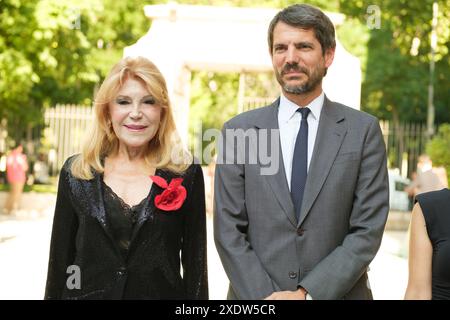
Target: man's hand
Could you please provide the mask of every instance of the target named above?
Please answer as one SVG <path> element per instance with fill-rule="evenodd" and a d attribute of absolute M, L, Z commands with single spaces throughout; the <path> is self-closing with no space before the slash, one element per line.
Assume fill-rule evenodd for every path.
<path fill-rule="evenodd" d="M 303 288 L 299 288 L 298 290 L 294 291 L 281 291 L 272 293 L 272 294 L 264 299 L 265 300 L 305 300 L 306 298 L 306 290 Z"/>

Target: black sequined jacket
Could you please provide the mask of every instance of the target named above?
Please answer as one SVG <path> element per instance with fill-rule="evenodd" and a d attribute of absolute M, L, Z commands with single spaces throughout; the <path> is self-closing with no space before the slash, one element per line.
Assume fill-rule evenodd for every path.
<path fill-rule="evenodd" d="M 182 184 L 187 190 L 187 197 L 181 208 L 175 211 L 162 211 L 154 206 L 154 197 L 164 190 L 153 183 L 149 196 L 149 200 L 139 213 L 132 233 L 128 256 L 124 258 L 112 236 L 105 209 L 100 173 L 90 180 L 81 180 L 72 176 L 69 169 L 70 157 L 64 165 L 60 175 L 51 241 L 45 299 L 208 299 L 205 197 L 202 169 L 198 164 L 192 164 L 181 177 L 185 178 Z M 165 170 L 159 169 L 154 173 L 167 181 L 180 176 Z M 179 273 L 182 265 L 182 275 Z"/>

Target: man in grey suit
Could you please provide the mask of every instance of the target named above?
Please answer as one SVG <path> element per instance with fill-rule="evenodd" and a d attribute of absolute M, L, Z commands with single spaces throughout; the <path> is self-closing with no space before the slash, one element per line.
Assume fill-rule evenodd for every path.
<path fill-rule="evenodd" d="M 268 41 L 275 73 L 283 94 L 271 105 L 241 114 L 224 124 L 223 143 L 216 168 L 215 185 L 214 236 L 217 249 L 230 282 L 228 298 L 233 299 L 372 299 L 367 273 L 369 265 L 379 248 L 387 217 L 389 201 L 385 146 L 377 119 L 365 113 L 328 100 L 322 90 L 322 79 L 333 60 L 335 48 L 335 32 L 331 21 L 317 8 L 304 4 L 290 6 L 277 14 L 270 24 Z M 273 154 L 271 166 L 277 170 L 267 170 L 267 162 L 263 163 L 262 150 L 269 150 Z M 257 161 L 251 162 L 252 150 L 257 147 Z M 233 135 L 237 131 L 246 133 Z"/>

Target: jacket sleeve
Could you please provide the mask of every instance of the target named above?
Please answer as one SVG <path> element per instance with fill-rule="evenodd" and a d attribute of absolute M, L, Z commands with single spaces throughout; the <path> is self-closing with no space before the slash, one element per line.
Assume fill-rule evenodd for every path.
<path fill-rule="evenodd" d="M 47 279 L 44 299 L 61 299 L 68 274 L 66 273 L 68 266 L 73 264 L 76 250 L 75 245 L 75 239 L 78 226 L 78 220 L 69 196 L 68 170 L 65 164 L 60 174 L 55 211 L 54 216 L 50 248 Z"/>
<path fill-rule="evenodd" d="M 251 300 L 263 299 L 278 289 L 277 288 L 254 251 L 248 239 L 247 231 L 249 223 L 245 201 L 245 167 L 235 159 L 236 148 L 234 142 L 226 139 L 226 130 L 234 130 L 227 122 L 222 130 L 223 146 L 219 153 L 215 176 L 214 209 L 214 237 L 217 250 L 234 292 L 238 299 Z M 244 153 L 243 149 L 237 151 Z"/>
<path fill-rule="evenodd" d="M 368 266 L 375 256 L 380 245 L 389 209 L 389 190 L 387 170 L 386 151 L 381 131 L 377 120 L 374 118 L 368 127 L 364 142 L 358 178 L 353 197 L 353 206 L 349 221 L 349 230 L 342 244 L 316 265 L 308 275 L 300 281 L 299 285 L 305 288 L 310 294 L 313 299 L 341 299 L 351 289 L 366 271 Z"/>
<path fill-rule="evenodd" d="M 182 249 L 182 254 L 183 278 L 186 295 L 186 299 L 197 299 L 208 300 L 207 256 L 206 214 L 205 203 L 205 193 L 203 173 L 200 165 L 194 165 L 194 173 L 192 185 L 190 189 L 191 199 L 185 211 L 186 216 L 185 219 Z"/>

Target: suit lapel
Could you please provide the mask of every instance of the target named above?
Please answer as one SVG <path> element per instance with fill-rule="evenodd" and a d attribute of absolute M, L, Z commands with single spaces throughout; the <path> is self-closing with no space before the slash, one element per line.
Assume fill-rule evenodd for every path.
<path fill-rule="evenodd" d="M 119 247 L 118 247 L 114 238 L 108 222 L 106 218 L 106 212 L 104 202 L 104 194 L 102 185 L 102 181 L 103 177 L 99 174 L 96 174 L 94 180 L 92 181 L 94 185 L 91 187 L 95 188 L 95 195 L 96 193 L 95 201 L 92 202 L 91 208 L 91 213 L 100 223 L 108 237 L 109 237 L 120 256 L 121 256 Z"/>
<path fill-rule="evenodd" d="M 77 179 L 71 176 L 69 180 L 75 199 L 75 203 L 78 203 L 84 212 L 97 220 L 103 229 L 105 233 L 112 242 L 114 246 L 118 251 L 120 253 L 107 222 L 101 183 L 102 176 L 94 171 L 94 178 L 90 180 L 85 180 Z"/>
<path fill-rule="evenodd" d="M 347 130 L 346 124 L 344 120 L 344 115 L 336 108 L 334 104 L 325 97 L 324 103 L 320 118 L 318 130 L 313 153 L 308 173 L 298 226 L 301 225 L 311 209 L 330 171 L 335 158 L 345 137 Z"/>
<path fill-rule="evenodd" d="M 276 129 L 279 148 L 279 156 L 277 160 L 280 167 L 274 175 L 266 175 L 264 176 L 283 210 L 290 222 L 295 226 L 297 225 L 297 221 L 289 189 L 286 178 L 279 133 L 278 118 L 278 114 L 279 98 L 272 105 L 267 108 L 263 117 L 255 118 L 255 127 L 259 129 L 268 129 L 270 134 L 274 134 L 269 131 L 272 129 Z M 266 143 L 270 144 L 270 137 Z M 266 150 L 271 150 L 269 145 Z"/>

